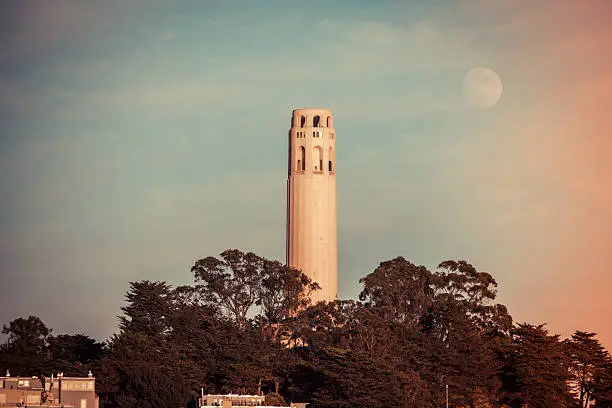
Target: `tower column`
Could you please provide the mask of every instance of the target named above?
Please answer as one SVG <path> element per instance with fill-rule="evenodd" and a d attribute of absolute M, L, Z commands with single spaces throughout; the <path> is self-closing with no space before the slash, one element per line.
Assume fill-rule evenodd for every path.
<path fill-rule="evenodd" d="M 288 181 L 287 190 L 287 264 L 301 271 L 322 287 L 312 297 L 312 302 L 337 300 L 337 222 L 335 132 L 331 111 L 324 109 L 297 109 L 293 111 L 289 139 Z"/>

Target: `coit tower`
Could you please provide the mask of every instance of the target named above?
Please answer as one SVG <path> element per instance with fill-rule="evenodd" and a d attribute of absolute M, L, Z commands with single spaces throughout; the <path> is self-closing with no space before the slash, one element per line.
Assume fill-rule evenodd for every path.
<path fill-rule="evenodd" d="M 289 135 L 287 198 L 287 221 L 286 254 L 288 265 L 300 270 L 322 287 L 311 296 L 312 304 L 322 301 L 332 301 L 337 299 L 337 213 L 335 135 L 331 111 L 324 109 L 295 109 L 292 114 Z"/>

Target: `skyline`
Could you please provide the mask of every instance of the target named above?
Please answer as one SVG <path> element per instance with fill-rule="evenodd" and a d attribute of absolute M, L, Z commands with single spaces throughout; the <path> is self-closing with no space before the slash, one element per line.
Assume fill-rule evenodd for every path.
<path fill-rule="evenodd" d="M 612 347 L 612 327 L 605 312 L 612 309 L 609 266 L 612 219 L 611 159 L 612 51 L 607 45 L 612 29 L 606 26 L 612 6 L 602 0 L 589 1 L 580 7 L 570 0 L 488 2 L 483 0 L 412 2 L 404 1 L 312 3 L 269 1 L 254 6 L 250 3 L 183 2 L 180 6 L 160 1 L 86 3 L 68 0 L 55 2 L 52 9 L 14 0 L 1 4 L 0 79 L 0 193 L 4 198 L 0 212 L 1 323 L 34 313 L 56 332 L 83 332 L 101 340 L 114 333 L 129 281 L 145 279 L 181 284 L 193 281 L 189 270 L 196 259 L 234 247 L 278 260 L 284 260 L 287 133 L 291 109 L 321 106 L 334 112 L 338 141 L 339 298 L 357 298 L 360 280 L 382 261 L 398 256 L 431 267 L 447 259 L 464 259 L 498 280 L 498 301 L 506 305 L 516 322 L 547 323 L 551 332 L 567 336 L 577 329 L 596 332 L 607 347 Z M 498 104 L 488 109 L 474 109 L 466 104 L 461 91 L 463 75 L 479 65 L 496 70 L 505 86 Z"/>

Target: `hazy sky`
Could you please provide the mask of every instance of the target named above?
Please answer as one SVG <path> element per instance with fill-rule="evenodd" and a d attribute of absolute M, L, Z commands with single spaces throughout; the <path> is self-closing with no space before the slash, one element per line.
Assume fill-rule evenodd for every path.
<path fill-rule="evenodd" d="M 289 1 L 124 1 L 8 1 L 0 4 L 0 324 L 34 313 L 57 332 L 84 332 L 102 341 L 114 331 L 129 281 L 145 279 L 181 284 L 193 281 L 189 269 L 196 259 L 234 247 L 284 261 L 287 132 L 292 108 L 321 107 L 333 110 L 337 135 L 339 235 L 339 297 L 355 298 L 360 289 L 358 281 L 383 261 L 399 255 L 430 268 L 447 259 L 464 259 L 498 279 L 500 300 L 518 322 L 547 323 L 551 331 L 566 336 L 577 329 L 596 331 L 607 346 L 612 347 L 612 180 L 612 54 L 609 0 Z M 504 93 L 497 105 L 489 109 L 470 109 L 461 93 L 462 78 L 469 69 L 480 66 L 493 68 L 504 81 Z"/>

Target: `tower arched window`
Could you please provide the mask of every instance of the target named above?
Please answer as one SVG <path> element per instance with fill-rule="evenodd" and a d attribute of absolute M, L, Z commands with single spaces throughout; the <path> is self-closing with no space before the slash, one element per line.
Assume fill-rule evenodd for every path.
<path fill-rule="evenodd" d="M 298 156 L 297 165 L 297 171 L 304 171 L 305 169 L 305 163 L 306 159 L 305 154 L 305 148 L 304 146 L 300 146 L 300 151 Z"/>
<path fill-rule="evenodd" d="M 300 127 L 305 127 L 306 121 L 306 117 L 303 115 L 302 114 L 300 121 Z"/>
<path fill-rule="evenodd" d="M 320 117 L 321 116 L 317 115 L 315 117 L 314 115 L 313 122 L 313 127 L 320 127 Z"/>
<path fill-rule="evenodd" d="M 329 127 L 327 128 L 331 127 L 331 117 L 329 116 L 327 116 L 326 121 L 326 127 Z"/>
<path fill-rule="evenodd" d="M 328 170 L 331 174 L 332 173 L 336 170 L 334 169 L 335 165 L 335 152 L 333 147 L 331 147 L 329 148 L 328 159 Z"/>
<path fill-rule="evenodd" d="M 320 146 L 315 146 L 313 150 L 313 169 L 315 172 L 319 172 L 323 171 L 323 157 L 322 150 Z"/>

